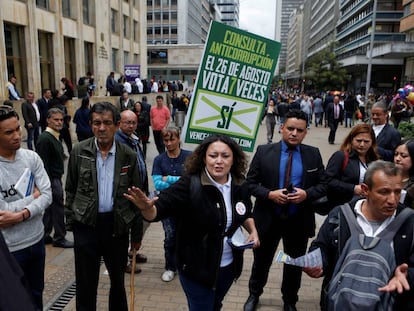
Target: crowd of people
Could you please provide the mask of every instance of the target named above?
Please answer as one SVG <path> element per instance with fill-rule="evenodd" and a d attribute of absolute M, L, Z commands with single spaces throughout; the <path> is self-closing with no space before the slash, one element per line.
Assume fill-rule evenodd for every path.
<path fill-rule="evenodd" d="M 43 310 L 42 295 L 44 286 L 45 244 L 50 243 L 55 247 L 75 248 L 76 310 L 95 310 L 101 257 L 105 263 L 110 277 L 109 310 L 128 310 L 125 286 L 125 272 L 139 273 L 141 269 L 128 261 L 129 255 L 142 264 L 148 259 L 140 252 L 145 231 L 150 222 L 162 221 L 164 230 L 165 271 L 160 275 L 163 282 L 171 282 L 177 274 L 191 310 L 220 310 L 226 293 L 242 271 L 243 250 L 231 243 L 234 235 L 243 226 L 254 257 L 248 285 L 249 294 L 244 305 L 246 311 L 256 310 L 267 282 L 275 253 L 281 240 L 285 252 L 294 258 L 306 255 L 308 242 L 316 233 L 315 212 L 322 213 L 317 204 L 324 199 L 326 219 L 309 250 L 321 249 L 322 266 L 302 268 L 284 264 L 281 294 L 284 311 L 295 311 L 303 272 L 315 278 L 324 277 L 320 302 L 322 310 L 331 310 L 334 303 L 325 293 L 331 291 L 345 243 L 353 237 L 346 222 L 341 222 L 344 207 L 350 209 L 363 235 L 380 238 L 406 206 L 412 209 L 414 202 L 414 141 L 401 139 L 396 123 L 389 115 L 396 104 L 383 98 L 362 104 L 351 95 L 329 94 L 323 98 L 319 95 L 294 98 L 282 93 L 274 93 L 264 111 L 267 133 L 267 144 L 258 146 L 249 166 L 246 155 L 234 140 L 223 134 L 210 135 L 191 152 L 181 148 L 179 128 L 170 125 L 180 105 L 176 93 L 170 92 L 170 101 L 159 94 L 152 106 L 144 95 L 141 101 L 131 100 L 128 86 L 123 88 L 115 105 L 101 100 L 90 107 L 90 93 L 83 96 L 81 106 L 73 116 L 78 142 L 72 146 L 69 128 L 71 118 L 66 108 L 73 86 L 70 81 L 63 81 L 66 91 L 61 97 L 48 89 L 43 90 L 41 99 L 35 101 L 33 93 L 28 93 L 21 112 L 27 133 L 27 149 L 22 148 L 19 116 L 11 106 L 0 106 L 0 190 L 0 249 L 6 261 L 15 271 L 14 290 L 30 294 L 31 298 L 22 300 L 28 310 Z M 414 256 L 413 215 L 408 214 L 393 238 L 395 261 L 386 282 L 379 285 L 378 295 L 394 292 L 393 310 L 414 310 Z M 328 144 L 335 144 L 336 130 L 344 122 L 350 130 L 338 149 L 329 159 L 325 167 L 318 147 L 304 144 L 304 139 L 313 125 L 329 127 Z M 151 128 L 158 155 L 154 160 L 151 175 L 156 193 L 149 190 L 147 148 Z M 280 132 L 280 141 L 273 143 L 275 127 Z M 66 230 L 73 231 L 73 242 L 66 239 Z M 93 84 L 93 76 L 89 75 L 82 83 Z M 358 111 L 363 115 L 360 122 L 355 122 Z M 66 184 L 62 184 L 62 175 L 66 173 Z M 7 250 L 1 245 L 3 235 Z M 64 154 L 63 141 L 69 154 Z M 24 180 L 33 178 L 32 185 Z"/>

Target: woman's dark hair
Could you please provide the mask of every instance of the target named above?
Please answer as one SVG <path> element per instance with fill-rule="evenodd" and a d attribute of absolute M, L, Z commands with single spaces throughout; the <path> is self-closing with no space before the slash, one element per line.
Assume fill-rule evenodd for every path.
<path fill-rule="evenodd" d="M 232 177 L 240 180 L 244 179 L 245 174 L 247 169 L 247 158 L 245 154 L 239 145 L 231 138 L 225 135 L 221 134 L 213 134 L 215 135 L 208 136 L 193 152 L 185 161 L 185 172 L 188 174 L 200 174 L 205 166 L 205 159 L 207 150 L 210 145 L 211 144 L 218 141 L 222 142 L 228 146 L 232 150 L 233 154 L 233 164 L 230 170 Z"/>
<path fill-rule="evenodd" d="M 90 101 L 88 96 L 86 96 L 82 98 L 81 104 L 81 108 L 89 108 L 89 101 Z"/>
<path fill-rule="evenodd" d="M 411 177 L 409 178 L 414 177 L 414 139 L 407 139 L 403 140 L 398 144 L 396 148 L 397 148 L 402 145 L 406 145 L 406 146 L 412 162 L 412 165 L 409 171 L 409 176 Z"/>
<path fill-rule="evenodd" d="M 143 109 L 143 106 L 141 101 L 135 101 L 133 109 L 133 112 L 136 113 L 137 112 L 136 108 L 136 104 L 139 104 L 141 108 L 141 113 Z"/>
<path fill-rule="evenodd" d="M 369 124 L 363 123 L 355 125 L 346 137 L 340 148 L 342 151 L 350 153 L 352 150 L 352 142 L 355 137 L 360 134 L 369 134 L 372 141 L 372 145 L 371 146 L 368 150 L 366 156 L 366 162 L 369 163 L 371 162 L 379 159 L 379 155 L 377 153 L 377 146 L 375 134 L 372 128 Z"/>

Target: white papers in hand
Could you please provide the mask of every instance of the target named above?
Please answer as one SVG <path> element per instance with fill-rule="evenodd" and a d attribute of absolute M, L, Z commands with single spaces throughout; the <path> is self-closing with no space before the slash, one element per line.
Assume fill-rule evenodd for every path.
<path fill-rule="evenodd" d="M 278 253 L 275 261 L 279 263 L 283 263 L 296 266 L 305 267 L 321 267 L 322 265 L 322 257 L 321 253 L 320 248 L 318 248 L 313 251 L 303 256 L 296 258 L 292 258 L 281 250 Z"/>
<path fill-rule="evenodd" d="M 32 194 L 33 193 L 34 185 L 34 177 L 29 168 L 25 168 L 25 169 L 22 175 L 16 183 L 15 185 L 15 189 L 19 195 L 23 198 Z"/>
<path fill-rule="evenodd" d="M 239 227 L 231 237 L 227 240 L 230 245 L 235 248 L 242 249 L 252 248 L 254 244 L 254 241 L 247 242 L 248 234 L 245 230 L 242 229 L 242 227 Z"/>

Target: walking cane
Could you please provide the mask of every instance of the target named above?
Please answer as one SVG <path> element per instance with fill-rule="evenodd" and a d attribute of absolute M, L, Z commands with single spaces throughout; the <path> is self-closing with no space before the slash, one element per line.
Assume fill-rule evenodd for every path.
<path fill-rule="evenodd" d="M 132 261 L 131 266 L 130 285 L 130 311 L 134 311 L 134 307 L 135 289 L 135 285 L 134 280 L 136 264 L 136 252 L 135 247 L 132 247 Z"/>

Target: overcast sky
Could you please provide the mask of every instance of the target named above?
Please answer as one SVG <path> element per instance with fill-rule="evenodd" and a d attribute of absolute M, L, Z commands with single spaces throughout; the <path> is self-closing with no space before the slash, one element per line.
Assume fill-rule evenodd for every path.
<path fill-rule="evenodd" d="M 274 39 L 275 21 L 275 6 L 276 4 L 274 0 L 240 0 L 240 15 L 239 28 L 268 38 L 270 39 Z"/>

